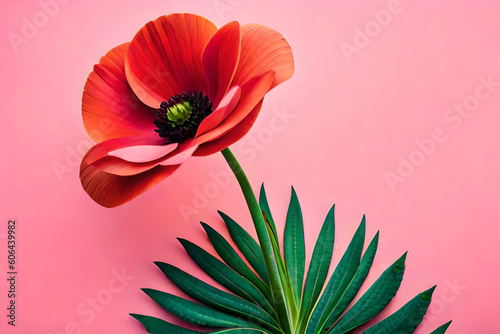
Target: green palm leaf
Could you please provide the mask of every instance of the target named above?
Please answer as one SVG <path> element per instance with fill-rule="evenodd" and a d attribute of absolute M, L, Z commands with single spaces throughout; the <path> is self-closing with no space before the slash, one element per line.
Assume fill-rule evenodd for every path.
<path fill-rule="evenodd" d="M 230 268 L 224 263 L 204 250 L 200 247 L 184 239 L 179 238 L 179 240 L 187 252 L 197 265 L 211 277 L 216 281 L 230 290 L 237 295 L 251 302 L 256 303 L 263 307 L 268 313 L 272 313 L 273 309 L 270 303 L 266 298 L 253 284 Z"/>
<path fill-rule="evenodd" d="M 224 213 L 220 211 L 218 211 L 224 222 L 229 232 L 232 239 L 235 243 L 237 247 L 251 266 L 252 266 L 263 281 L 269 286 L 269 279 L 262 252 L 257 242 L 238 224 L 232 219 Z"/>
<path fill-rule="evenodd" d="M 431 334 L 444 334 L 450 325 L 451 325 L 452 321 L 450 321 L 445 324 L 437 328 L 437 329 L 430 333 Z"/>
<path fill-rule="evenodd" d="M 339 318 L 344 312 L 355 297 L 359 291 L 366 278 L 373 263 L 377 251 L 378 245 L 379 233 L 377 232 L 364 253 L 357 271 L 354 277 L 329 315 L 324 327 L 325 328 L 330 328 Z"/>
<path fill-rule="evenodd" d="M 148 333 L 157 334 L 162 334 L 166 333 L 173 334 L 199 334 L 204 332 L 196 331 L 184 328 L 170 323 L 164 320 L 154 317 L 136 314 L 129 314 L 140 322 L 146 329 Z"/>
<path fill-rule="evenodd" d="M 212 309 L 177 296 L 172 294 L 152 289 L 142 289 L 148 296 L 165 309 L 181 319 L 195 325 L 213 327 L 247 327 L 260 329 L 260 327 L 242 319 Z"/>
<path fill-rule="evenodd" d="M 258 334 L 265 333 L 267 332 L 262 332 L 261 330 L 249 328 L 235 328 L 231 329 L 227 329 L 220 331 L 215 332 L 211 332 L 211 334 Z"/>
<path fill-rule="evenodd" d="M 176 267 L 166 263 L 156 262 L 156 264 L 169 279 L 186 294 L 200 302 L 216 310 L 237 316 L 246 318 L 250 321 L 275 332 L 279 332 L 279 325 L 274 318 L 258 306 L 232 294 L 216 288 L 183 271 Z"/>
<path fill-rule="evenodd" d="M 233 220 L 223 213 L 219 211 L 219 213 L 225 222 L 228 229 L 233 240 L 244 256 L 264 281 L 269 282 L 269 286 L 274 289 L 268 297 L 268 301 L 272 301 L 276 305 L 286 305 L 288 300 L 290 300 L 290 289 L 289 278 L 285 269 L 283 260 L 280 255 L 278 243 L 272 230 L 272 226 L 265 216 L 264 218 L 268 231 L 269 239 L 273 257 L 280 280 L 270 281 L 265 263 L 264 264 L 263 252 L 259 247 L 256 241 L 239 225 Z M 278 316 L 281 326 L 285 328 L 289 328 L 289 323 L 290 315 L 286 308 L 277 306 L 274 310 Z"/>
<path fill-rule="evenodd" d="M 201 223 L 209 238 L 214 248 L 218 254 L 226 264 L 257 287 L 264 295 L 269 295 L 270 293 L 269 289 L 252 271 L 245 263 L 225 238 L 211 227 L 203 222 Z"/>
<path fill-rule="evenodd" d="M 430 304 L 433 292 L 436 286 L 435 286 L 419 294 L 411 300 L 400 309 L 390 316 L 366 330 L 364 334 L 380 334 L 396 332 L 399 333 L 412 333 L 422 321 L 425 314 Z"/>
<path fill-rule="evenodd" d="M 361 255 L 364 243 L 365 233 L 366 226 L 364 216 L 347 249 L 333 273 L 322 295 L 311 316 L 306 333 L 316 333 L 324 327 L 329 315 L 342 295 L 356 273 L 359 267 Z"/>
<path fill-rule="evenodd" d="M 399 288 L 403 277 L 405 266 L 405 261 L 407 253 L 405 253 L 379 277 L 363 296 L 351 307 L 330 332 L 332 334 L 346 333 L 355 328 L 365 323 L 383 310 L 392 299 Z"/>
<path fill-rule="evenodd" d="M 335 205 L 333 205 L 326 217 L 316 243 L 308 270 L 300 311 L 301 324 L 298 326 L 301 328 L 305 325 L 305 321 L 308 317 L 320 294 L 327 276 L 332 257 L 334 244 L 335 226 L 335 222 L 334 213 Z"/>
<path fill-rule="evenodd" d="M 302 290 L 304 277 L 305 261 L 305 247 L 303 221 L 300 205 L 295 191 L 292 186 L 292 193 L 286 219 L 284 238 L 284 250 L 285 262 L 290 278 L 293 293 L 297 306 L 299 306 L 302 294 Z"/>
<path fill-rule="evenodd" d="M 379 232 L 375 234 L 363 255 L 366 225 L 364 216 L 345 252 L 326 283 L 333 253 L 335 233 L 334 205 L 329 210 L 317 239 L 307 273 L 305 273 L 305 246 L 304 225 L 299 201 L 293 187 L 286 218 L 282 256 L 274 222 L 263 185 L 258 203 L 265 221 L 263 226 L 267 231 L 266 261 L 271 260 L 273 275 L 269 275 L 260 245 L 254 238 L 226 214 L 219 212 L 226 225 L 232 240 L 245 259 L 242 258 L 225 237 L 207 224 L 201 223 L 220 260 L 192 242 L 183 239 L 179 239 L 186 251 L 197 265 L 230 293 L 209 284 L 167 263 L 155 262 L 165 275 L 184 293 L 197 302 L 190 301 L 172 294 L 152 289 L 143 289 L 150 297 L 165 309 L 183 320 L 204 328 L 203 333 L 172 324 L 162 319 L 136 314 L 130 314 L 143 325 L 149 333 L 164 334 L 197 334 L 201 333 L 240 334 L 336 334 L 347 333 L 364 324 L 382 311 L 393 298 L 400 286 L 405 268 L 406 253 L 382 273 L 379 277 L 354 305 L 349 306 L 359 292 L 372 266 L 378 248 Z M 431 301 L 434 287 L 419 294 L 393 314 L 366 330 L 365 334 L 400 333 L 412 333 L 422 321 Z M 450 322 L 435 330 L 432 334 L 444 334 Z"/>
<path fill-rule="evenodd" d="M 274 235 L 277 242 L 279 241 L 278 236 L 275 224 L 269 206 L 264 186 L 264 184 L 262 184 L 260 190 L 259 200 L 259 204 L 264 215 L 269 223 L 271 230 L 272 234 Z"/>

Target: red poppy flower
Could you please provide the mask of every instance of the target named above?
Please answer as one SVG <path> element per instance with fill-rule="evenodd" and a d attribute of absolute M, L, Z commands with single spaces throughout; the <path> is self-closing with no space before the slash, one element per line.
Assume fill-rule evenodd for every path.
<path fill-rule="evenodd" d="M 249 131 L 260 111 L 265 93 L 291 77 L 294 70 L 293 58 L 291 48 L 280 33 L 265 26 L 254 24 L 240 25 L 236 22 L 231 22 L 217 30 L 213 23 L 202 17 L 190 14 L 173 14 L 161 17 L 145 25 L 136 35 L 130 43 L 123 44 L 111 50 L 94 67 L 88 78 L 84 89 L 82 107 L 84 125 L 91 138 L 98 143 L 83 157 L 80 174 L 83 189 L 98 203 L 107 207 L 118 206 L 130 200 L 170 175 L 190 156 L 205 156 L 221 151 L 238 140 Z"/>

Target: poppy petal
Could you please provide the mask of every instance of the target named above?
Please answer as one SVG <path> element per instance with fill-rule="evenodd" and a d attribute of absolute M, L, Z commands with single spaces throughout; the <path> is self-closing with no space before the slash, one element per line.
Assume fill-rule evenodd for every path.
<path fill-rule="evenodd" d="M 189 158 L 198 146 L 197 142 L 191 139 L 181 143 L 174 143 L 162 145 L 163 138 L 159 140 L 155 146 L 149 138 L 132 138 L 119 138 L 111 140 L 98 144 L 91 148 L 84 157 L 82 163 L 89 164 L 105 172 L 122 176 L 129 176 L 141 173 L 153 168 L 160 164 L 165 166 L 170 165 L 179 165 Z"/>
<path fill-rule="evenodd" d="M 220 28 L 211 39 L 204 50 L 203 57 L 203 67 L 205 75 L 207 79 L 208 87 L 208 97 L 216 107 L 226 93 L 235 73 L 240 55 L 240 48 L 241 32 L 239 22 L 233 21 Z"/>
<path fill-rule="evenodd" d="M 126 75 L 130 85 L 141 101 L 153 108 L 158 108 L 162 102 L 177 94 L 192 91 L 207 91 L 207 85 L 203 71 L 202 60 L 203 51 L 208 42 L 217 30 L 214 24 L 208 20 L 200 16 L 189 14 L 171 14 L 157 19 L 146 24 L 135 36 L 131 42 L 125 60 Z"/>
<path fill-rule="evenodd" d="M 274 81 L 270 89 L 287 80 L 293 75 L 294 69 L 294 64 L 292 51 L 288 43 L 280 33 L 263 25 L 253 24 L 242 25 L 241 56 L 235 76 L 231 85 L 241 85 L 252 78 L 260 75 L 270 70 L 274 70 L 276 73 Z"/>
<path fill-rule="evenodd" d="M 242 122 L 241 122 L 233 129 L 221 137 L 213 141 L 202 144 L 197 150 L 195 156 L 204 156 L 213 154 L 218 152 L 228 147 L 239 140 L 245 135 L 247 134 L 255 122 L 260 112 L 263 103 L 262 99 Z"/>
<path fill-rule="evenodd" d="M 163 166 L 174 165 L 180 165 L 193 155 L 193 152 L 197 149 L 198 145 L 197 145 L 195 140 L 186 141 L 179 145 L 179 149 L 174 153 L 170 154 L 170 157 L 167 157 L 159 164 Z"/>
<path fill-rule="evenodd" d="M 162 145 L 162 139 L 156 136 L 150 136 L 148 137 L 124 137 L 111 139 L 107 141 L 98 144 L 94 146 L 89 150 L 84 158 L 88 164 L 93 164 L 104 157 L 109 155 L 110 152 L 116 151 L 120 149 L 140 146 L 157 145 Z"/>
<path fill-rule="evenodd" d="M 178 145 L 177 143 L 173 143 L 168 145 L 145 145 L 131 146 L 122 148 L 109 152 L 108 155 L 116 157 L 128 161 L 136 163 L 144 163 L 153 161 L 162 158 L 176 149 Z"/>
<path fill-rule="evenodd" d="M 144 172 L 150 170 L 158 165 L 158 161 L 154 161 L 141 163 L 132 162 L 124 160 L 123 159 L 108 155 L 92 163 L 92 167 L 93 166 L 104 172 L 120 176 L 130 176 L 139 174 Z M 85 158 L 84 156 L 83 162 L 85 162 Z"/>
<path fill-rule="evenodd" d="M 241 97 L 239 102 L 234 111 L 218 126 L 212 130 L 205 133 L 196 139 L 200 145 L 206 142 L 212 141 L 222 136 L 237 126 L 240 122 L 244 120 L 248 115 L 263 98 L 265 94 L 269 91 L 270 87 L 274 80 L 274 71 L 270 71 L 260 76 L 251 79 L 241 87 Z"/>
<path fill-rule="evenodd" d="M 126 136 L 143 135 L 148 132 L 152 132 L 154 128 L 154 120 L 155 110 L 148 107 L 139 100 L 129 86 L 126 79 L 124 69 L 124 57 L 129 43 L 125 43 L 111 50 L 95 65 L 86 82 L 82 99 L 82 115 L 85 128 L 90 137 L 96 142 L 102 142 L 114 138 Z"/>
<path fill-rule="evenodd" d="M 99 204 L 105 207 L 116 207 L 129 201 L 144 192 L 170 175 L 179 167 L 178 165 L 170 166 L 157 166 L 145 172 L 130 176 L 119 176 L 105 172 L 91 165 L 83 163 L 80 172 L 80 177 L 83 188 L 89 194 L 91 198 Z"/>
<path fill-rule="evenodd" d="M 223 121 L 232 113 L 238 103 L 241 96 L 241 88 L 238 86 L 234 86 L 236 87 L 231 88 L 228 93 L 224 97 L 215 111 L 214 111 L 201 122 L 197 130 L 195 137 L 196 138 L 219 125 Z"/>
<path fill-rule="evenodd" d="M 158 158 L 154 156 L 157 159 L 145 162 L 140 162 L 128 161 L 116 156 L 114 156 L 109 154 L 124 149 L 132 150 L 151 145 L 162 145 L 158 138 L 154 139 L 141 137 L 125 137 L 123 138 L 115 138 L 93 146 L 82 159 L 82 164 L 89 164 L 105 172 L 117 175 L 128 176 L 138 174 L 153 168 L 161 162 L 163 157 Z M 164 149 L 171 151 L 170 147 Z M 170 144 L 174 146 L 178 144 Z"/>

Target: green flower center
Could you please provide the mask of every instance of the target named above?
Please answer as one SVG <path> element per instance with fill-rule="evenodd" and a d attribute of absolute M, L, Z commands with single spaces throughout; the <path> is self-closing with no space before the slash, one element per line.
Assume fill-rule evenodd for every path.
<path fill-rule="evenodd" d="M 192 111 L 192 107 L 188 101 L 183 101 L 182 103 L 178 103 L 171 107 L 167 109 L 167 118 L 171 126 L 176 126 L 181 125 L 186 121 L 188 120 L 191 115 Z"/>

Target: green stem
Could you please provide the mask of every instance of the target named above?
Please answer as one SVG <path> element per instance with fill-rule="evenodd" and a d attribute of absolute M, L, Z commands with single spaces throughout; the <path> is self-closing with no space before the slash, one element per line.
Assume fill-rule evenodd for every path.
<path fill-rule="evenodd" d="M 267 229 L 265 223 L 260 206 L 257 201 L 256 197 L 250 184 L 248 179 L 241 166 L 229 148 L 222 150 L 221 152 L 228 163 L 231 169 L 236 177 L 241 188 L 246 201 L 253 221 L 257 230 L 259 241 L 262 243 L 267 236 L 269 243 L 269 248 L 271 242 L 267 233 Z M 266 232 L 261 235 L 262 230 Z M 270 247 L 268 251 L 272 251 Z M 268 244 L 265 241 L 264 244 Z"/>
<path fill-rule="evenodd" d="M 281 324 L 284 328 L 285 332 L 289 332 L 290 322 L 287 306 L 286 295 L 282 285 L 279 273 L 277 260 L 273 251 L 271 238 L 259 204 L 247 177 L 237 160 L 228 147 L 221 151 L 229 166 L 233 172 L 240 186 L 248 206 L 257 234 L 258 238 L 264 257 L 265 264 L 268 271 L 270 286 L 277 309 Z"/>

